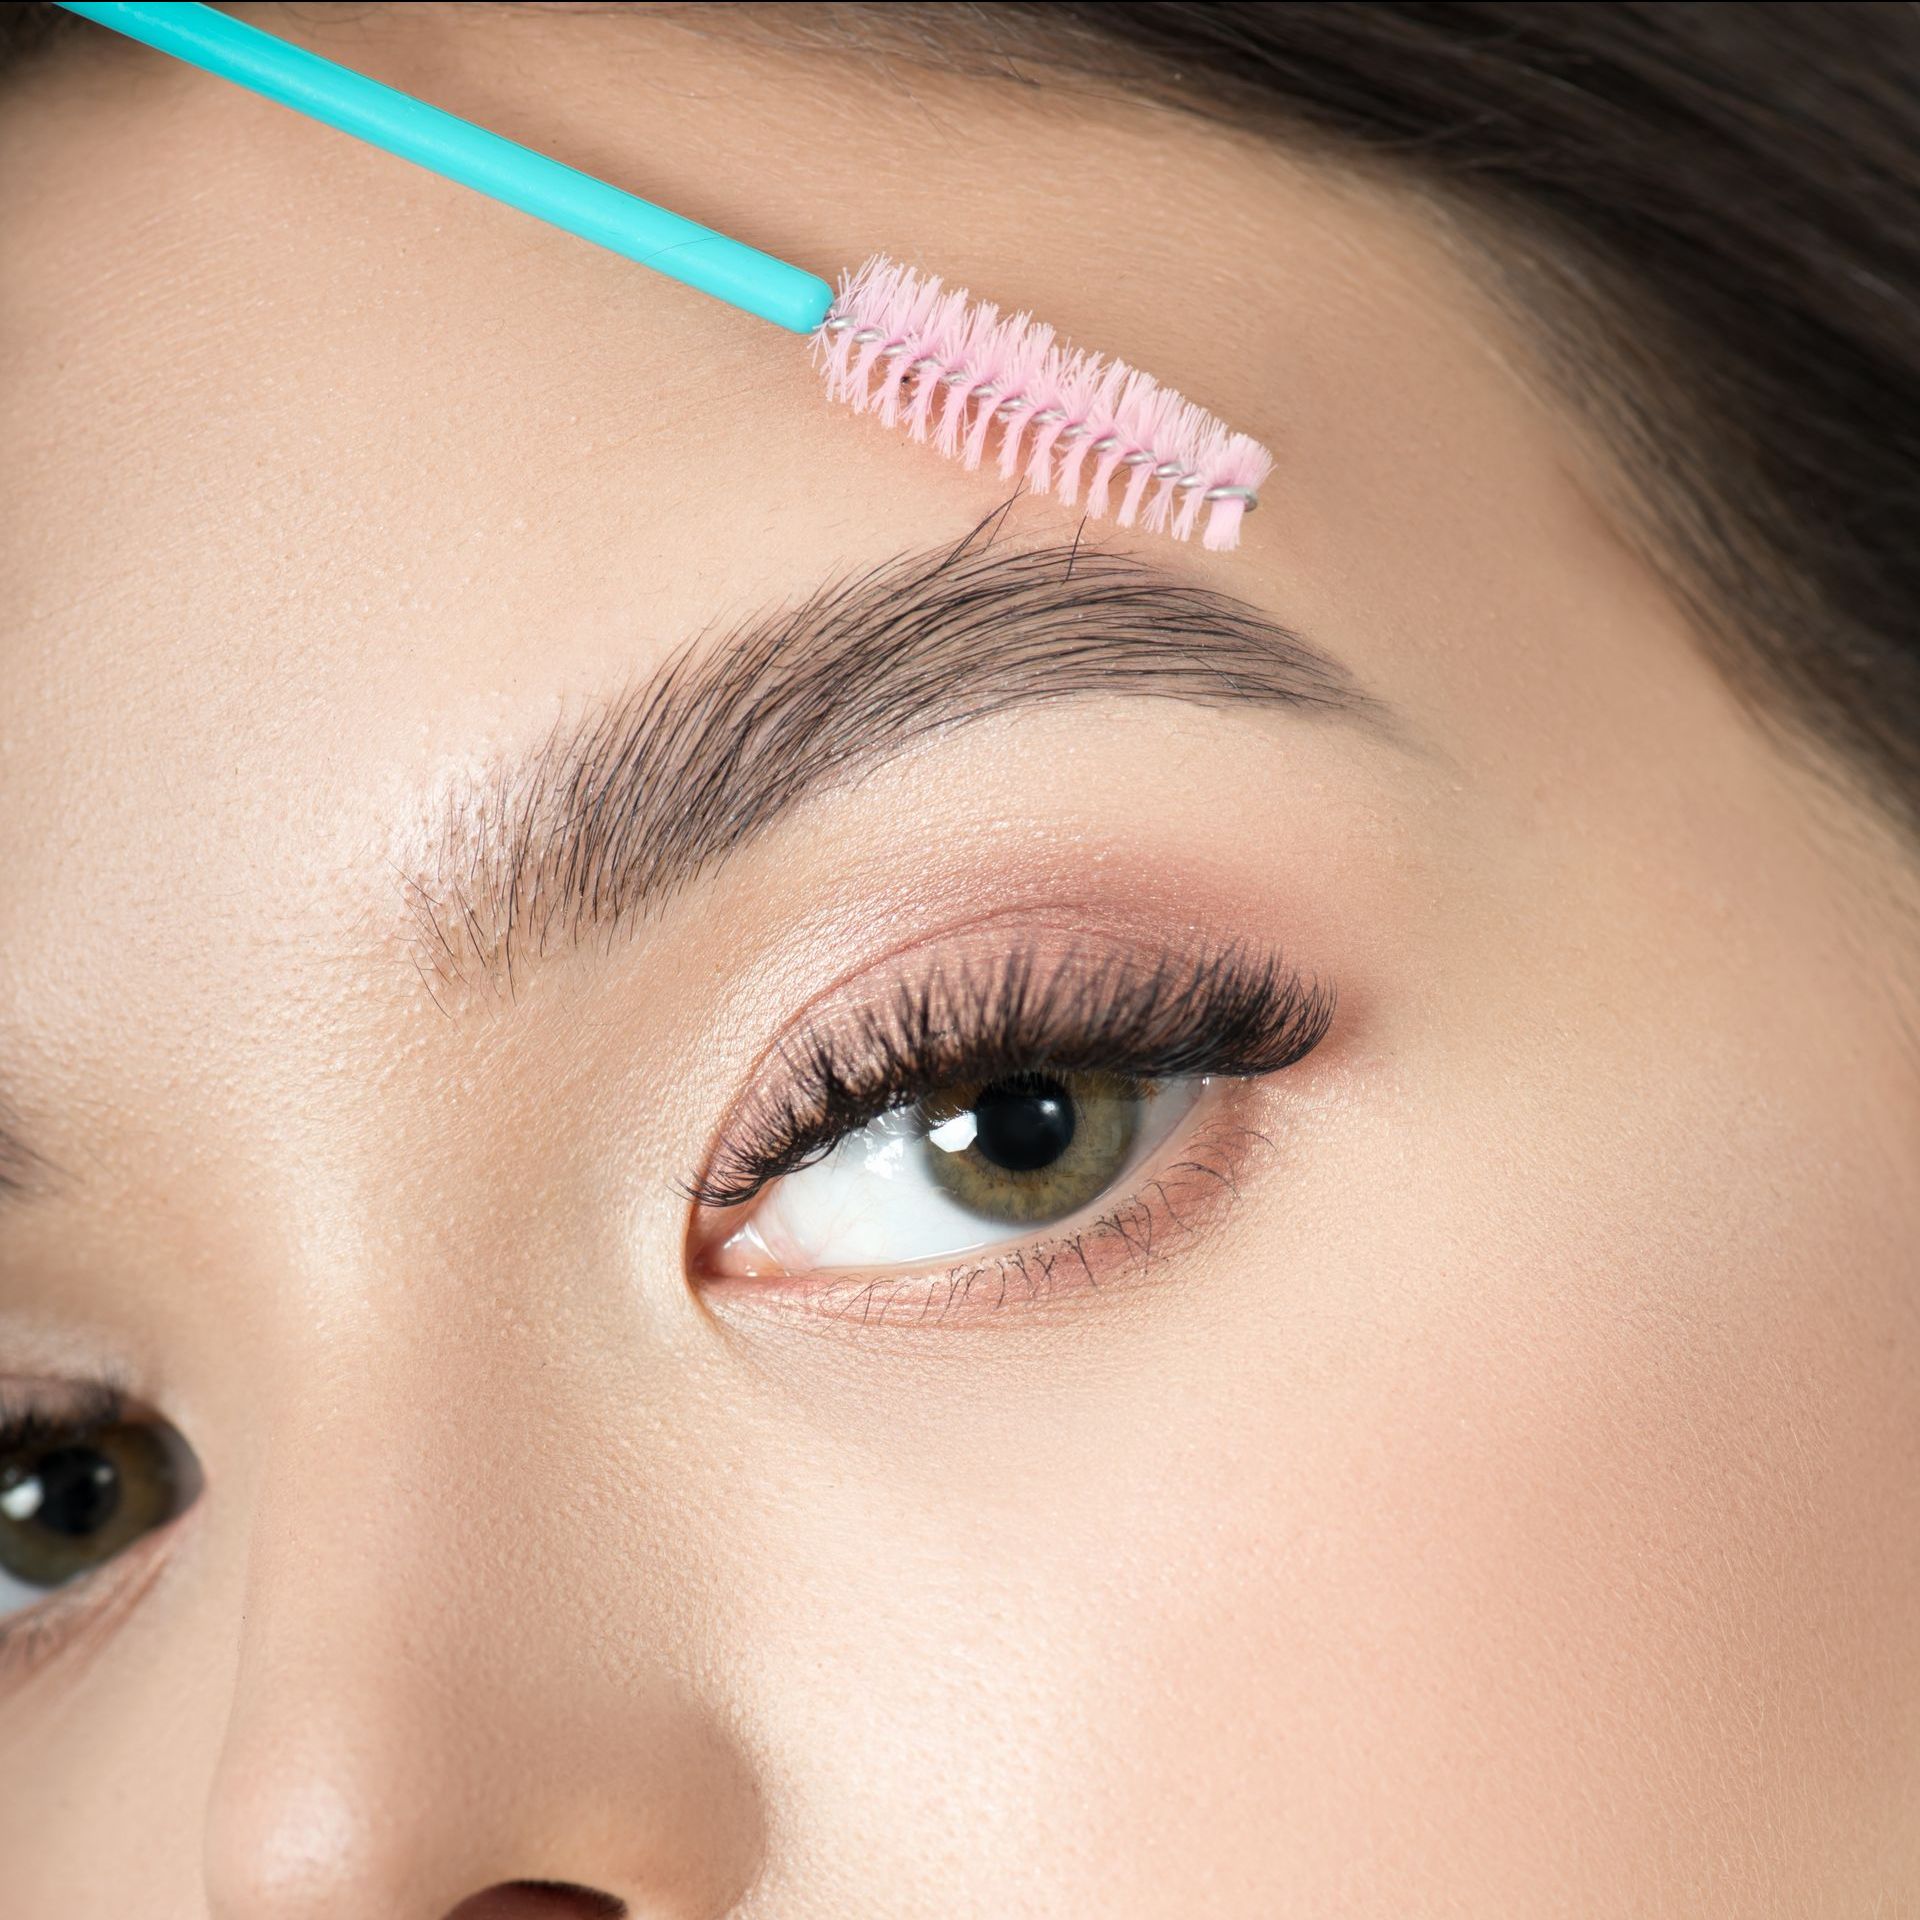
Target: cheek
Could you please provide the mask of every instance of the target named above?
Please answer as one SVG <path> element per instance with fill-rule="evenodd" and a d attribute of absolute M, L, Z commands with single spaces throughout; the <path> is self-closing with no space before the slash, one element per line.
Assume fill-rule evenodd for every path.
<path fill-rule="evenodd" d="M 1888 1885 L 1898 1801 L 1914 1787 L 1910 1596 L 1920 1566 L 1911 1361 L 1893 1248 L 1864 1240 L 1862 1196 L 1715 1178 L 1672 1137 L 1590 1142 L 1573 1177 L 1547 1163 L 1582 1136 L 1566 1114 L 1537 1147 L 1435 1158 L 1358 1229 L 1331 1226 L 1274 1277 L 1290 1299 L 1284 1332 L 1252 1323 L 1232 1353 L 1190 1357 L 1209 1389 L 1179 1396 L 1112 1504 L 1129 1528 L 1088 1552 L 1107 1571 L 1086 1612 L 1116 1629 L 1096 1678 L 1086 1769 L 1102 1786 L 1091 1844 L 1135 1864 L 1142 1910 L 1177 1910 L 1195 1885 L 1251 1901 L 1280 1874 L 1303 1911 L 1593 1911 L 1596 1887 L 1612 1894 L 1611 1913 L 1833 1909 L 1841 1891 Z M 1807 1165 L 1812 1143 L 1770 1142 L 1756 1166 Z"/>

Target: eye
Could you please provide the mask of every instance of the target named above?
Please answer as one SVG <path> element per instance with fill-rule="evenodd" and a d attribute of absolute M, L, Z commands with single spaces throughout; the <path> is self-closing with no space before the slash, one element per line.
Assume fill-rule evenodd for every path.
<path fill-rule="evenodd" d="M 715 1301 L 783 1303 L 869 1322 L 997 1310 L 1010 1299 L 1053 1300 L 1145 1269 L 1194 1237 L 1235 1198 L 1257 1147 L 1271 1146 L 1251 1084 L 1303 1062 L 1332 1029 L 1335 990 L 1284 963 L 1277 952 L 1232 942 L 1183 950 L 995 930 L 979 939 L 899 957 L 804 1013 L 783 1031 L 727 1117 L 700 1173 L 678 1184 L 693 1206 L 687 1248 L 689 1276 Z"/>
<path fill-rule="evenodd" d="M 1107 1073 L 1032 1071 L 951 1086 L 851 1131 L 822 1158 L 774 1182 L 723 1251 L 736 1269 L 769 1263 L 786 1273 L 819 1273 L 847 1268 L 907 1266 L 1012 1241 L 1069 1220 L 1108 1195 L 1167 1139 L 1207 1085 L 1204 1075 L 1154 1081 Z"/>
<path fill-rule="evenodd" d="M 191 1502 L 194 1490 L 191 1458 L 174 1430 L 155 1420 L 126 1420 L 103 1426 L 44 1431 L 0 1441 L 0 1619 L 27 1609 L 54 1590 L 94 1572 L 180 1514 Z"/>

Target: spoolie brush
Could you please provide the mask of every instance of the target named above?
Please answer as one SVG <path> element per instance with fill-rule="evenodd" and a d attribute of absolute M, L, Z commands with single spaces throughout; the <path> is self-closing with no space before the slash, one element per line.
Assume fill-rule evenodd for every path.
<path fill-rule="evenodd" d="M 1266 450 L 1138 369 L 1068 346 L 1049 328 L 877 254 L 843 279 L 838 296 L 826 281 L 249 25 L 211 6 L 139 0 L 67 0 L 68 9 L 811 339 L 832 399 L 852 404 L 977 469 L 997 420 L 999 473 L 1011 479 L 1024 461 L 1027 487 L 1073 506 L 1085 481 L 1084 514 L 1188 539 L 1205 507 L 1204 546 L 1231 549 L 1273 463 Z"/>
<path fill-rule="evenodd" d="M 911 436 L 976 469 L 996 420 L 1002 427 L 997 467 L 1002 478 L 1014 478 L 1025 450 L 1027 486 L 1073 506 L 1086 476 L 1085 514 L 1100 519 L 1111 513 L 1114 481 L 1125 472 L 1115 522 L 1188 539 L 1203 505 L 1210 508 L 1202 540 L 1206 548 L 1231 548 L 1273 462 L 1262 446 L 1127 364 L 1071 348 L 1025 312 L 1003 317 L 998 307 L 879 255 L 848 276 L 814 339 L 830 395 L 893 426 L 903 420 Z"/>

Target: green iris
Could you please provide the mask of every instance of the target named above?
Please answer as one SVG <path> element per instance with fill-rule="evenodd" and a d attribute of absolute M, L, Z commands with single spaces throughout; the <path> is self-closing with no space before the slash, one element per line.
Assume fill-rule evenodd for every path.
<path fill-rule="evenodd" d="M 1124 1172 L 1136 1138 L 1143 1106 L 1154 1090 L 1150 1083 L 1114 1074 L 1039 1071 L 954 1087 L 921 1103 L 929 1172 L 944 1192 L 968 1212 L 998 1223 L 1022 1225 L 1065 1219 L 1099 1197 Z"/>

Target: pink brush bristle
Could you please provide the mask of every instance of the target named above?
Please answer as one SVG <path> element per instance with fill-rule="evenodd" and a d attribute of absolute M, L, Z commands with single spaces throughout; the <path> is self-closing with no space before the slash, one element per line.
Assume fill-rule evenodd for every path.
<path fill-rule="evenodd" d="M 998 307 L 881 255 L 843 277 L 838 296 L 813 341 L 831 398 L 896 425 L 972 470 L 982 463 L 994 424 L 1000 424 L 998 472 L 1010 480 L 1023 466 L 1027 487 L 1073 506 L 1085 488 L 1085 514 L 1188 540 L 1205 509 L 1203 546 L 1218 550 L 1237 546 L 1241 524 L 1274 462 L 1251 437 L 1232 432 L 1205 410 L 1125 364 L 1071 348 L 1025 312 L 1003 317 Z"/>

